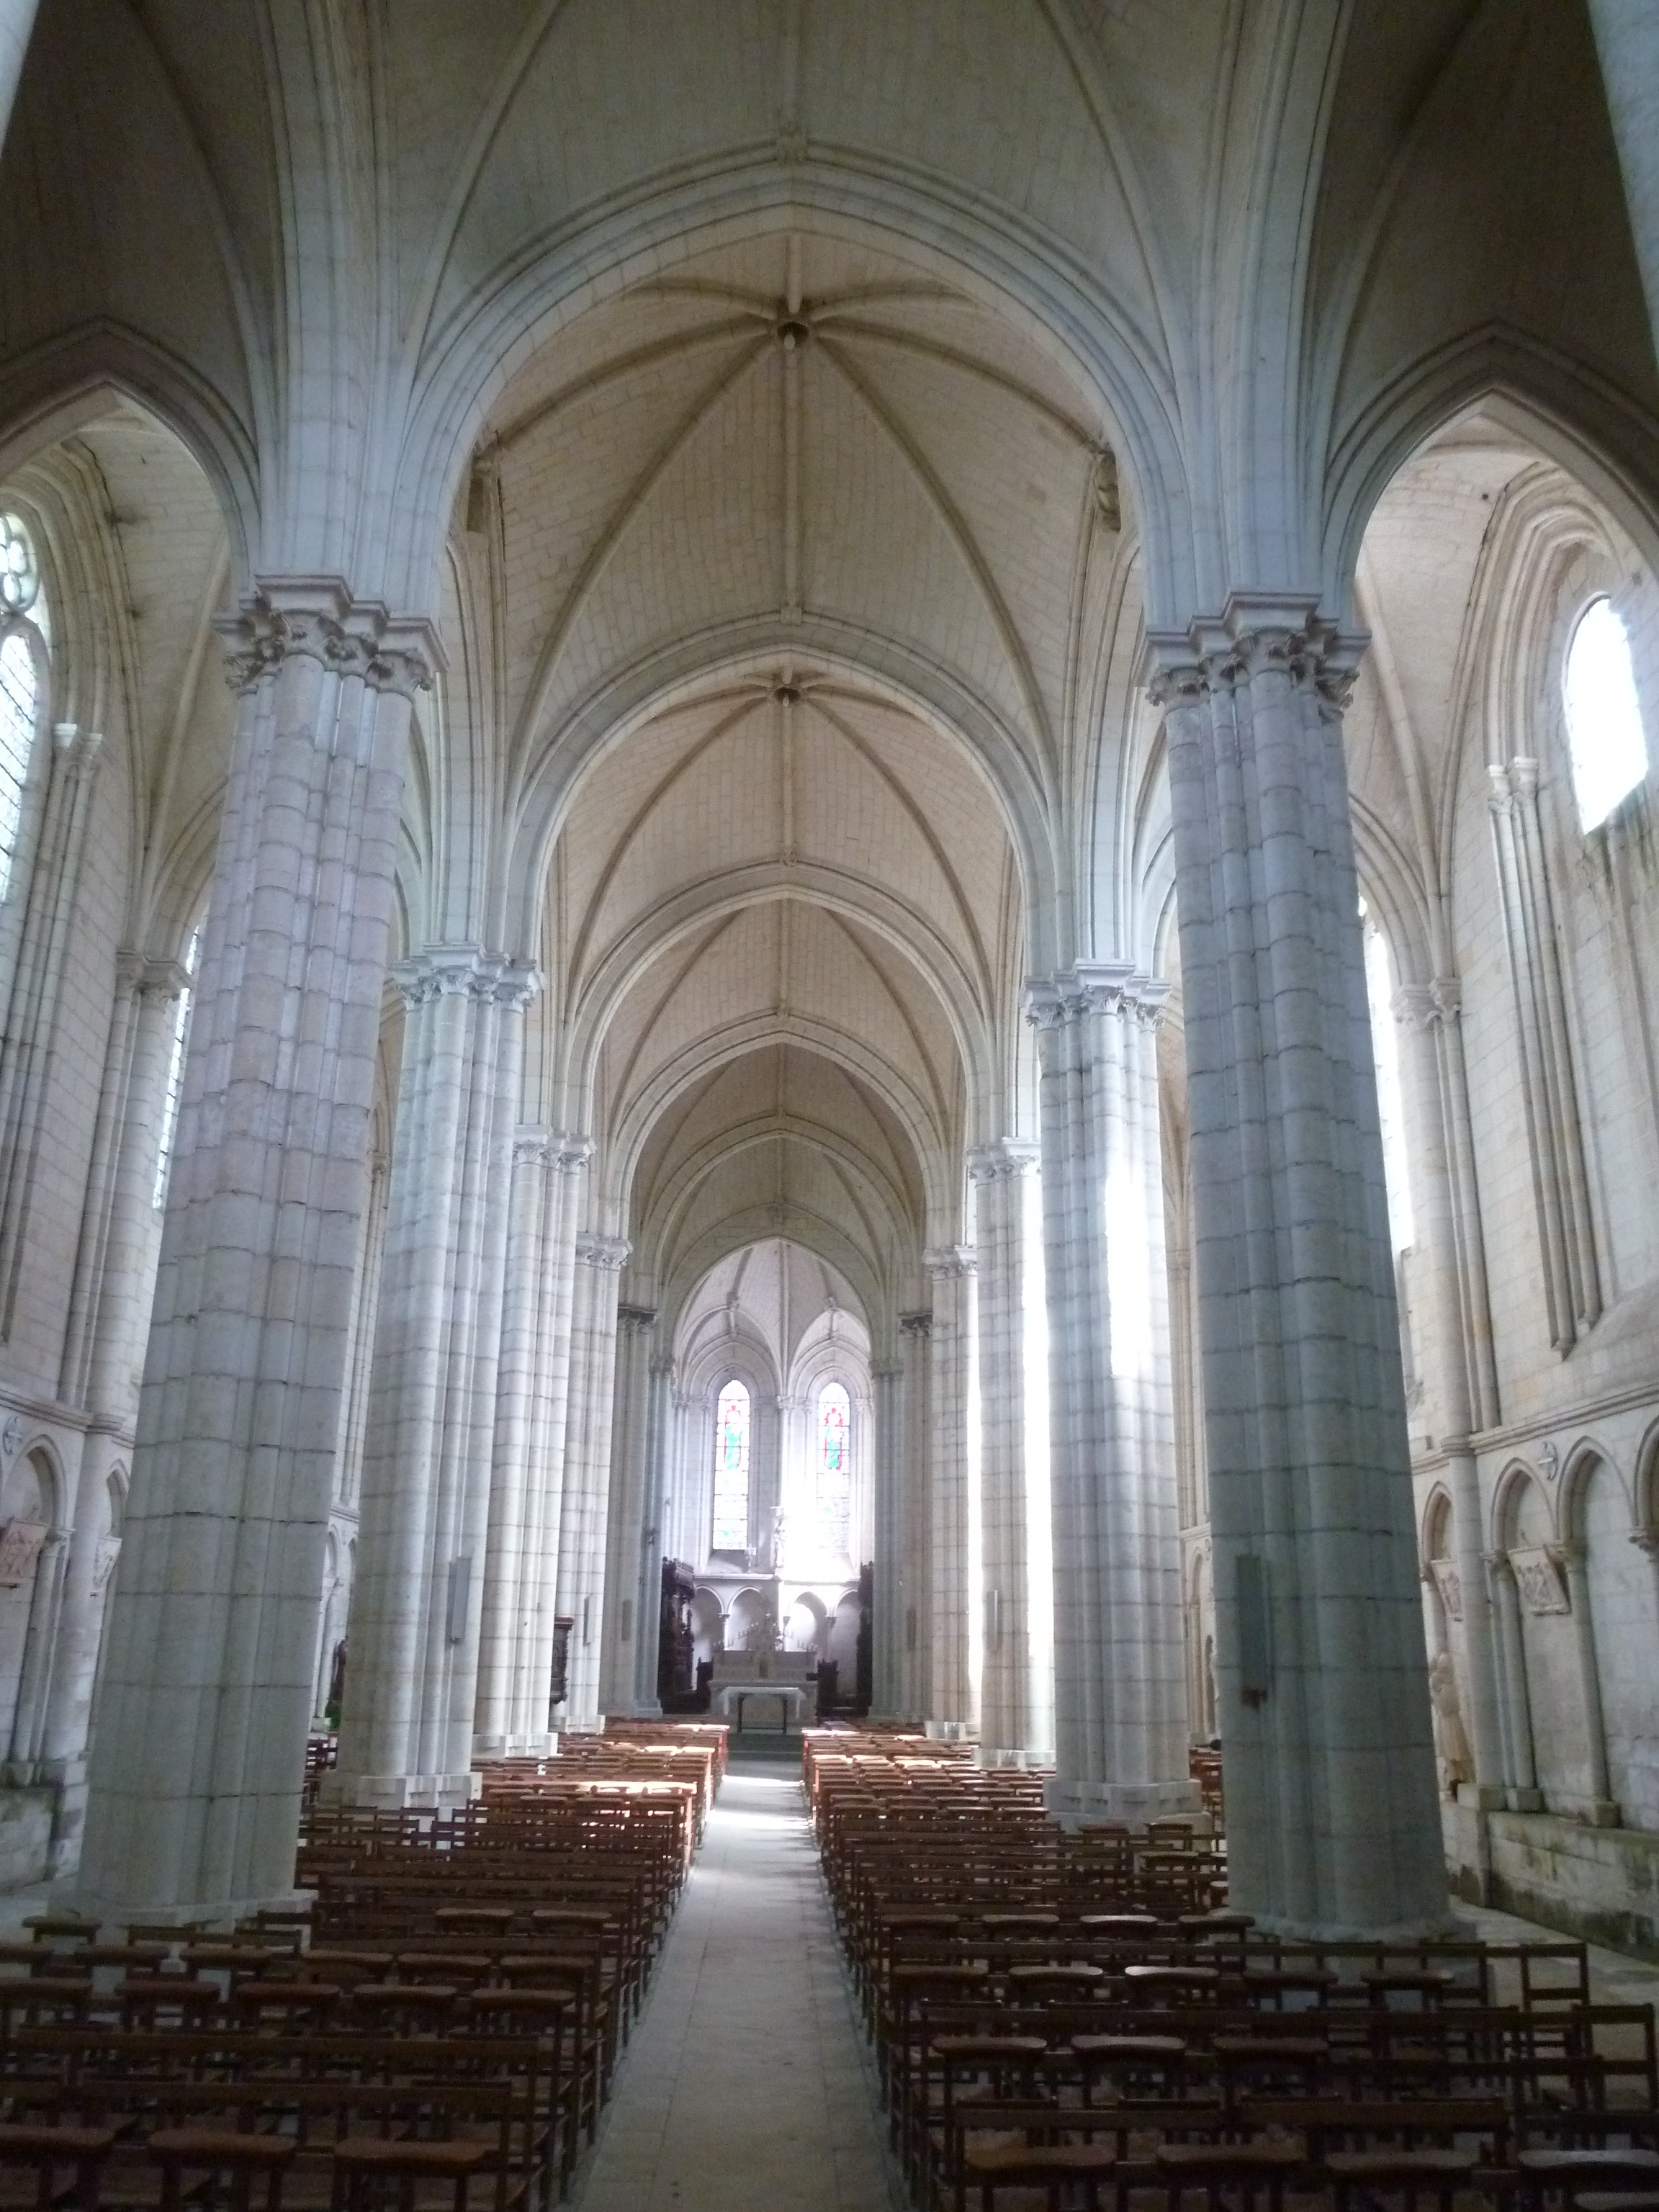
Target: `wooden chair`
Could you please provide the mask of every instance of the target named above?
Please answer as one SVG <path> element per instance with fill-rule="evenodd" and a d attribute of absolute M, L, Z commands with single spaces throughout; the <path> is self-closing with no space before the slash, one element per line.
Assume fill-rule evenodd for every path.
<path fill-rule="evenodd" d="M 0 2125 L 0 2204 L 9 2212 L 23 2212 L 31 2206 L 38 2212 L 55 2212 L 55 2209 L 72 2204 L 81 2212 L 97 2212 L 103 2168 L 120 2131 L 116 2124 L 94 2126 L 9 2123 Z M 33 2187 L 13 2186 L 25 2176 L 32 2177 Z"/>
<path fill-rule="evenodd" d="M 1265 2195 L 1271 2212 L 1282 2212 L 1285 2188 L 1301 2174 L 1304 2162 L 1300 2149 L 1279 2142 L 1255 2141 L 1239 2143 L 1163 2142 L 1157 2147 L 1156 2163 L 1165 2186 L 1168 2206 L 1175 2212 L 1191 2190 L 1202 2189 L 1208 2207 L 1218 2208 L 1231 2196 L 1242 2208 L 1254 2205 L 1259 2195 Z"/>
<path fill-rule="evenodd" d="M 284 2177 L 296 2157 L 300 2143 L 292 2136 L 239 2130 L 185 2127 L 159 2130 L 149 2137 L 145 2149 L 161 2172 L 160 2212 L 176 2212 L 186 2197 L 193 2207 L 207 2201 L 225 2201 L 231 2212 L 252 2212 L 256 2183 L 263 2182 L 262 2212 L 280 2212 Z M 201 2177 L 187 2190 L 185 2176 Z"/>

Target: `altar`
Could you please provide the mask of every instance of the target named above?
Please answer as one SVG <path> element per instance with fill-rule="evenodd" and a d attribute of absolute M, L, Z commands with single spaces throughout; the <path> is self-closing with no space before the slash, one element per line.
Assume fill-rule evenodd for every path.
<path fill-rule="evenodd" d="M 780 1731 L 787 1732 L 793 1719 L 804 1725 L 817 1719 L 816 1654 L 795 1651 L 723 1651 L 715 1655 L 710 1687 L 712 1706 L 729 1718 L 735 1713 L 738 1731 L 744 1729 L 750 1704 L 769 1706 L 774 1698 L 778 1702 Z"/>

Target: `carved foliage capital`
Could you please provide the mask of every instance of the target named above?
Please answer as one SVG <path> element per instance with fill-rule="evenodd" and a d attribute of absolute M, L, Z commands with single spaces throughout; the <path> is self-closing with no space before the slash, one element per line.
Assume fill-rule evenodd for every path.
<path fill-rule="evenodd" d="M 976 1255 L 973 1247 L 963 1245 L 929 1248 L 923 1255 L 923 1267 L 930 1279 L 936 1280 L 957 1279 L 973 1275 L 976 1269 Z"/>
<path fill-rule="evenodd" d="M 291 657 L 309 657 L 331 673 L 359 678 L 374 688 L 406 696 L 429 685 L 446 661 L 434 627 L 420 617 L 394 616 L 382 602 L 357 600 L 340 577 L 316 575 L 259 579 L 234 614 L 218 617 L 215 625 L 224 644 L 226 678 L 233 690 L 247 690 Z"/>
<path fill-rule="evenodd" d="M 1318 615 L 1316 598 L 1305 592 L 1267 592 L 1231 593 L 1219 617 L 1198 617 L 1183 630 L 1154 630 L 1148 633 L 1141 677 L 1153 703 L 1167 710 L 1198 705 L 1212 693 L 1240 688 L 1263 677 L 1279 676 L 1313 694 L 1323 712 L 1336 719 L 1346 710 L 1368 638 L 1365 632 L 1344 630 Z"/>
<path fill-rule="evenodd" d="M 578 1261 L 602 1272 L 619 1273 L 625 1266 L 632 1250 L 631 1241 L 622 1237 L 614 1238 L 584 1231 L 576 1238 L 575 1253 Z"/>

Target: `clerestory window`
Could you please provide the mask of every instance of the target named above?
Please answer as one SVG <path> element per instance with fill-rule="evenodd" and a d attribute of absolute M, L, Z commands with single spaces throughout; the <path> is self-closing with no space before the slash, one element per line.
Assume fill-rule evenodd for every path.
<path fill-rule="evenodd" d="M 189 940 L 183 964 L 191 981 L 179 994 L 175 1012 L 153 1194 L 153 1206 L 157 1211 L 164 1207 L 168 1185 L 182 1091 L 182 1079 L 193 995 L 193 986 L 199 955 L 201 928 L 199 924 Z"/>
<path fill-rule="evenodd" d="M 42 704 L 40 672 L 50 642 L 49 622 L 35 555 L 26 529 L 16 515 L 0 514 L 0 900 L 11 892 L 24 829 L 24 797 L 37 736 Z"/>
<path fill-rule="evenodd" d="M 1648 751 L 1626 625 L 1605 594 L 1592 600 L 1579 617 L 1567 649 L 1563 671 L 1563 689 L 1573 781 L 1582 829 L 1587 832 L 1603 823 L 1648 773 Z"/>

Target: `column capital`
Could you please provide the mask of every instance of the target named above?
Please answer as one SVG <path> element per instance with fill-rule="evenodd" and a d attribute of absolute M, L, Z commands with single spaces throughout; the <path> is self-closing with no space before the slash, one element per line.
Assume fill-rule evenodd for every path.
<path fill-rule="evenodd" d="M 574 1173 L 586 1165 L 594 1150 L 593 1139 L 577 1132 L 551 1132 L 550 1135 L 550 1161 L 562 1173 Z"/>
<path fill-rule="evenodd" d="M 549 1163 L 556 1139 L 552 1132 L 542 1125 L 523 1124 L 515 1130 L 513 1140 L 513 1159 L 515 1165 L 542 1166 Z"/>
<path fill-rule="evenodd" d="M 923 1255 L 923 1267 L 932 1280 L 946 1280 L 970 1276 L 975 1273 L 977 1261 L 975 1248 L 965 1244 L 927 1249 Z"/>
<path fill-rule="evenodd" d="M 175 1001 L 193 987 L 191 971 L 177 960 L 153 958 L 130 949 L 117 953 L 116 976 L 118 991 Z"/>
<path fill-rule="evenodd" d="M 214 625 L 224 645 L 227 681 L 235 691 L 248 690 L 290 657 L 311 657 L 332 673 L 357 677 L 375 688 L 407 696 L 428 686 L 447 662 L 436 627 L 422 617 L 396 616 L 380 601 L 357 601 L 343 577 L 319 574 L 259 578 L 234 613 L 216 617 Z"/>
<path fill-rule="evenodd" d="M 52 726 L 53 751 L 69 775 L 77 781 L 91 781 L 101 763 L 104 739 L 101 732 L 83 732 L 76 723 L 64 721 Z"/>
<path fill-rule="evenodd" d="M 898 1318 L 898 1326 L 901 1335 L 915 1339 L 925 1338 L 930 1334 L 933 1322 L 933 1316 L 931 1308 L 902 1313 Z"/>
<path fill-rule="evenodd" d="M 625 1333 L 632 1334 L 643 1334 L 654 1327 L 657 1318 L 657 1309 L 641 1304 L 624 1303 L 618 1304 L 617 1314 L 618 1327 Z"/>
<path fill-rule="evenodd" d="M 520 1012 L 529 1006 L 541 988 L 542 977 L 535 963 L 488 952 L 477 944 L 433 945 L 392 966 L 392 977 L 407 1007 L 412 1009 L 441 996 L 466 995 L 482 1003 L 495 1003 Z"/>
<path fill-rule="evenodd" d="M 626 1264 L 633 1249 L 630 1241 L 624 1237 L 610 1237 L 589 1232 L 581 1232 L 575 1240 L 575 1255 L 580 1262 L 605 1272 L 619 1273 Z"/>
<path fill-rule="evenodd" d="M 1659 1560 L 1659 1529 L 1643 1527 L 1629 1531 L 1629 1541 L 1650 1558 Z"/>
<path fill-rule="evenodd" d="M 1028 978 L 1024 989 L 1025 1018 L 1035 1027 L 1046 1030 L 1091 1015 L 1115 1015 L 1155 1025 L 1170 994 L 1170 986 L 1126 961 L 1082 961 L 1049 978 Z"/>
<path fill-rule="evenodd" d="M 965 1163 L 969 1181 L 976 1183 L 1024 1176 L 1037 1166 L 1040 1159 L 1040 1146 L 1030 1140 L 1005 1137 L 969 1151 Z"/>
<path fill-rule="evenodd" d="M 1278 672 L 1316 691 L 1322 704 L 1337 714 L 1345 709 L 1370 634 L 1361 629 L 1344 630 L 1319 617 L 1316 592 L 1268 591 L 1232 592 L 1218 616 L 1196 616 L 1183 630 L 1149 630 L 1143 655 L 1141 679 L 1154 703 L 1165 708 L 1194 705 L 1211 691 L 1231 690 L 1262 673 Z"/>

